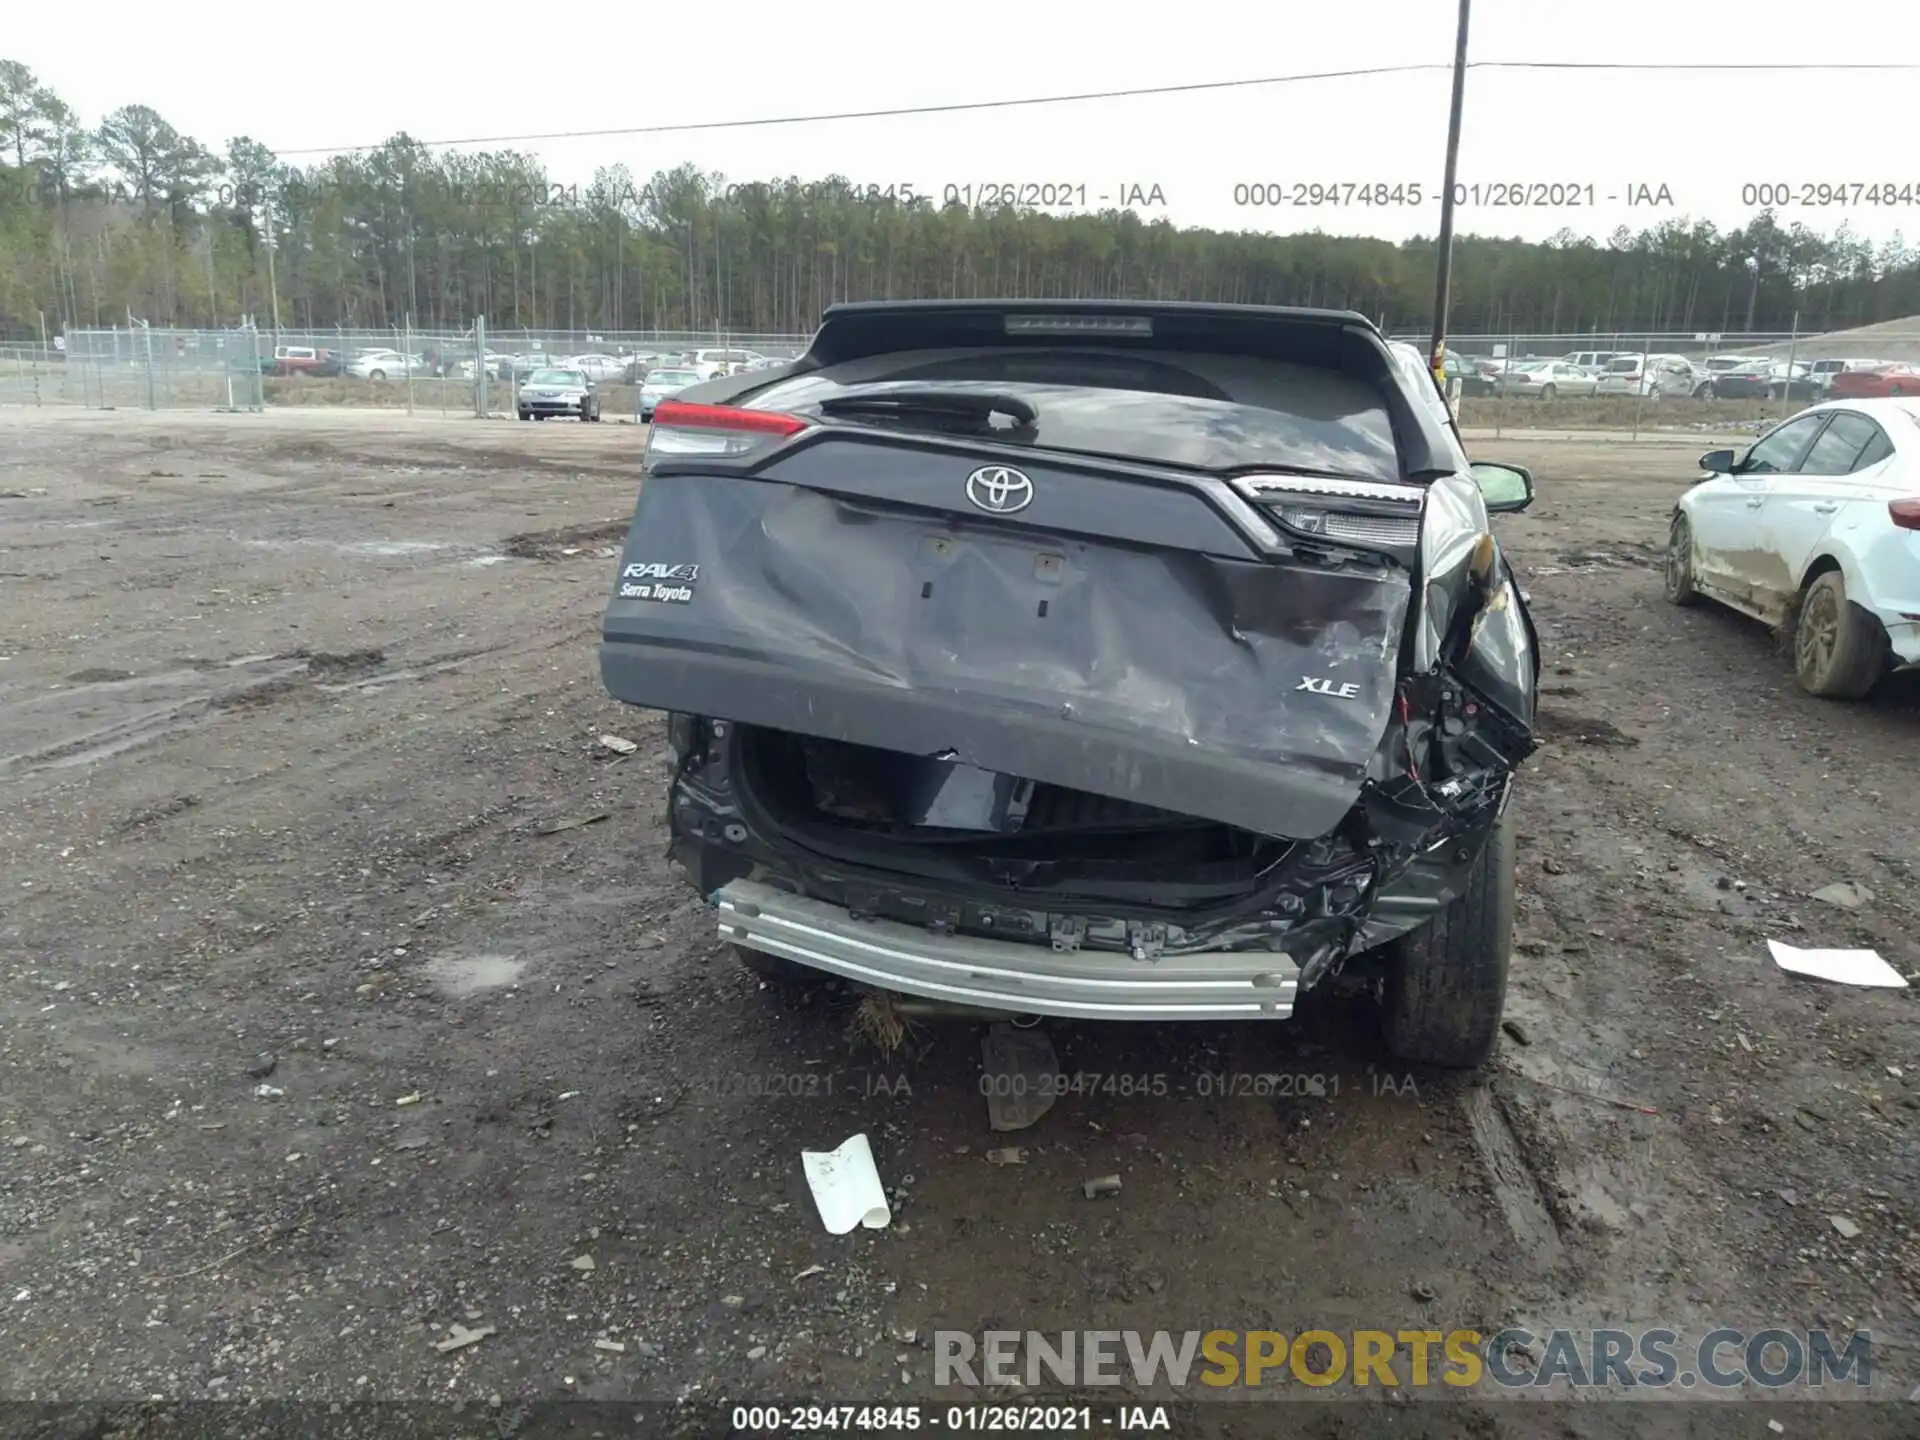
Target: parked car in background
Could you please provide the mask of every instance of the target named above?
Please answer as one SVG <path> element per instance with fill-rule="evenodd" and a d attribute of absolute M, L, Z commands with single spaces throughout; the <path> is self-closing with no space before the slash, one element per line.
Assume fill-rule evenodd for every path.
<path fill-rule="evenodd" d="M 272 359 L 262 361 L 260 368 L 264 374 L 282 377 L 305 375 L 321 378 L 337 376 L 342 372 L 342 361 L 337 352 L 314 347 L 283 345 L 275 347 Z"/>
<path fill-rule="evenodd" d="M 602 418 L 602 403 L 595 382 L 582 371 L 562 368 L 548 368 L 533 371 L 516 393 L 516 409 L 519 420 L 541 420 L 557 415 L 573 415 L 583 422 L 599 422 Z"/>
<path fill-rule="evenodd" d="M 1722 373 L 1764 362 L 1767 357 L 1727 354 L 1709 355 L 1701 364 L 1710 375 L 1717 376 Z"/>
<path fill-rule="evenodd" d="M 360 351 L 345 365 L 345 373 L 351 376 L 378 382 L 397 377 L 427 373 L 428 367 L 422 357 L 407 355 L 391 349 L 369 349 Z"/>
<path fill-rule="evenodd" d="M 662 363 L 663 357 L 655 352 L 636 352 L 625 357 L 625 363 L 621 377 L 624 384 L 639 384 L 652 368 Z"/>
<path fill-rule="evenodd" d="M 1873 399 L 1824 403 L 1797 414 L 1764 434 L 1742 455 L 1721 449 L 1701 456 L 1702 475 L 1673 509 L 1665 570 L 1666 597 L 1682 606 L 1707 597 L 1774 625 L 1792 624 L 1795 673 L 1803 690 L 1822 697 L 1855 698 L 1866 694 L 1889 669 L 1920 664 L 1920 400 Z"/>
<path fill-rule="evenodd" d="M 651 422 L 657 404 L 706 379 L 695 369 L 684 367 L 655 369 L 649 372 L 642 382 L 639 397 L 640 419 Z"/>
<path fill-rule="evenodd" d="M 554 359 L 540 352 L 502 356 L 497 369 L 498 378 L 512 384 L 522 383 L 532 374 L 542 370 L 557 367 Z"/>
<path fill-rule="evenodd" d="M 1587 350 L 1575 352 L 1559 357 L 1564 362 L 1594 373 L 1597 375 L 1604 370 L 1608 363 L 1624 352 L 1605 350 Z"/>
<path fill-rule="evenodd" d="M 753 361 L 765 358 L 756 352 L 742 349 L 702 349 L 691 352 L 688 363 L 690 368 L 700 372 L 702 380 L 743 371 Z"/>
<path fill-rule="evenodd" d="M 1443 352 L 1444 379 L 1450 385 L 1457 380 L 1460 384 L 1462 397 L 1478 397 L 1494 394 L 1497 378 L 1506 361 L 1481 357 L 1469 357 L 1448 347 Z"/>
<path fill-rule="evenodd" d="M 1808 369 L 1814 384 L 1821 393 L 1820 398 L 1828 398 L 1825 393 L 1835 377 L 1843 372 L 1873 368 L 1885 362 L 1869 358 L 1820 358 L 1808 362 Z"/>
<path fill-rule="evenodd" d="M 600 353 L 589 353 L 574 356 L 558 362 L 559 368 L 579 371 L 597 382 L 617 380 L 623 376 L 627 365 L 623 359 Z"/>
<path fill-rule="evenodd" d="M 1495 394 L 1549 400 L 1560 397 L 1590 397 L 1597 393 L 1598 379 L 1593 373 L 1565 361 L 1540 359 L 1525 359 L 1515 363 L 1499 375 L 1494 384 Z"/>
<path fill-rule="evenodd" d="M 1715 398 L 1734 400 L 1743 399 L 1766 399 L 1776 393 L 1775 366 L 1766 360 L 1753 360 L 1718 371 L 1712 380 Z"/>
<path fill-rule="evenodd" d="M 1857 370 L 1848 370 L 1836 374 L 1826 388 L 1826 396 L 1831 400 L 1920 395 L 1920 367 L 1913 364 L 1888 362 Z"/>
<path fill-rule="evenodd" d="M 1814 376 L 1809 364 L 1802 362 L 1776 362 L 1772 369 L 1773 392 L 1775 398 L 1783 398 L 1806 403 L 1814 403 L 1828 398 L 1826 385 Z"/>
<path fill-rule="evenodd" d="M 511 365 L 512 357 L 497 352 L 487 351 L 482 358 L 482 367 L 489 378 L 500 378 L 502 374 L 502 367 Z M 470 380 L 477 378 L 475 362 L 471 357 L 458 362 L 453 372 L 457 377 Z"/>
<path fill-rule="evenodd" d="M 1609 361 L 1599 376 L 1596 393 L 1603 396 L 1635 396 L 1655 399 L 1688 397 L 1705 390 L 1712 382 L 1685 357 L 1677 354 L 1620 355 Z"/>
<path fill-rule="evenodd" d="M 462 364 L 470 361 L 471 345 L 452 345 L 430 344 L 421 350 L 419 358 L 426 373 L 435 377 L 458 376 Z"/>

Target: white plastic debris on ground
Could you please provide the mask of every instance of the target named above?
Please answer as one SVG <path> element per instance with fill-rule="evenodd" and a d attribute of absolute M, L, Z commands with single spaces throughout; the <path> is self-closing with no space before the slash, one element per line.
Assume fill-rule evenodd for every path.
<path fill-rule="evenodd" d="M 1768 945 L 1774 960 L 1783 970 L 1837 983 L 1863 987 L 1908 988 L 1908 981 L 1874 950 L 1800 949 L 1769 939 Z"/>
<path fill-rule="evenodd" d="M 846 1234 L 856 1227 L 885 1228 L 890 1222 L 890 1208 L 871 1151 L 865 1132 L 855 1135 L 831 1152 L 802 1151 L 803 1168 L 824 1226 L 832 1234 Z"/>

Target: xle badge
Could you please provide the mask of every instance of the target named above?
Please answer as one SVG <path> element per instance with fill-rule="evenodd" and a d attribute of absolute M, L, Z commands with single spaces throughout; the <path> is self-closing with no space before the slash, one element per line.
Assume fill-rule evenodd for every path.
<path fill-rule="evenodd" d="M 619 598 L 679 604 L 690 603 L 700 571 L 698 564 L 634 563 L 623 567 L 618 594 Z"/>
<path fill-rule="evenodd" d="M 1296 690 L 1345 699 L 1356 698 L 1359 692 L 1358 685 L 1351 683 L 1344 683 L 1337 686 L 1330 680 L 1311 677 L 1307 677 L 1302 679 Z"/>

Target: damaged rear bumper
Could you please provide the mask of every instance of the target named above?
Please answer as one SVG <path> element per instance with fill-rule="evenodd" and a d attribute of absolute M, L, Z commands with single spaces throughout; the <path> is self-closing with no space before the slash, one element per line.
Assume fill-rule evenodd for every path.
<path fill-rule="evenodd" d="M 715 896 L 723 939 L 860 983 L 951 1005 L 1062 1018 L 1164 1020 L 1286 1019 L 1292 1015 L 1300 974 L 1290 955 L 1271 951 L 1213 952 L 1139 960 L 1123 953 L 1058 949 L 1031 943 L 946 934 L 880 919 L 856 919 L 845 909 L 744 879 L 722 886 Z"/>

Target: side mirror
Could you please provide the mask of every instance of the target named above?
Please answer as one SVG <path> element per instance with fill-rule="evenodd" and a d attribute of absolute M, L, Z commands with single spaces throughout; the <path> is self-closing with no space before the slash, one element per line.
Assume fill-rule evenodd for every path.
<path fill-rule="evenodd" d="M 1470 468 L 1489 513 L 1516 513 L 1527 509 L 1534 497 L 1534 484 L 1530 471 L 1523 467 L 1490 462 L 1473 462 Z"/>
<path fill-rule="evenodd" d="M 1716 474 L 1733 474 L 1737 454 L 1731 449 L 1720 449 L 1705 453 L 1700 458 L 1699 463 L 1702 469 Z"/>

